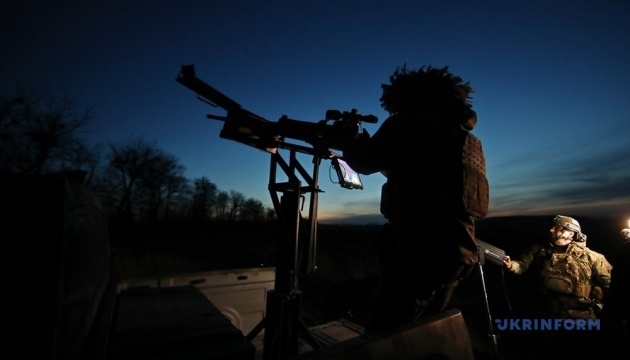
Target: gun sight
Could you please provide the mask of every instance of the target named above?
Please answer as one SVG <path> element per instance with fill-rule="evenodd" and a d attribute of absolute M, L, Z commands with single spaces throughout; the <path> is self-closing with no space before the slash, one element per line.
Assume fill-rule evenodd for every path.
<path fill-rule="evenodd" d="M 362 115 L 357 113 L 357 109 L 352 109 L 350 112 L 346 111 L 342 112 L 338 110 L 330 110 L 326 111 L 326 120 L 343 121 L 354 121 L 358 122 L 377 123 L 379 118 L 373 115 Z"/>

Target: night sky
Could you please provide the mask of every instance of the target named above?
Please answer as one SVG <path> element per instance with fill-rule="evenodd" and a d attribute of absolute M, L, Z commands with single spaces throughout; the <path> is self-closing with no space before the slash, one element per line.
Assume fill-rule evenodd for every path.
<path fill-rule="evenodd" d="M 92 143 L 121 143 L 140 136 L 179 158 L 189 179 L 206 176 L 222 190 L 235 190 L 271 206 L 268 190 L 269 154 L 239 143 L 219 138 L 222 122 L 205 119 L 205 114 L 225 114 L 197 100 L 194 93 L 175 81 L 182 64 L 195 64 L 197 76 L 240 103 L 243 107 L 273 122 L 282 116 L 314 122 L 323 119 L 327 109 L 351 110 L 378 116 L 379 124 L 366 124 L 364 129 L 373 134 L 388 115 L 379 106 L 381 87 L 397 67 L 444 66 L 473 85 L 472 103 L 480 121 L 473 132 L 483 141 L 491 193 L 490 216 L 549 214 L 568 214 L 584 216 L 630 216 L 630 4 L 625 1 L 290 1 L 48 1 L 10 0 L 0 4 L 0 93 L 9 97 L 18 86 L 75 98 L 84 107 L 93 106 L 96 116 L 86 137 Z M 321 165 L 319 217 L 323 220 L 332 218 L 377 219 L 383 175 L 363 176 L 365 190 L 344 190 L 329 180 L 329 161 Z M 310 170 L 310 159 L 304 157 L 302 164 Z"/>

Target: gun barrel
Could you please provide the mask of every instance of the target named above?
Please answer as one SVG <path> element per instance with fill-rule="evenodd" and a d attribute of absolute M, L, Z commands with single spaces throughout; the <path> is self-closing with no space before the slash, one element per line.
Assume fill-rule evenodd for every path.
<path fill-rule="evenodd" d="M 177 81 L 208 101 L 209 102 L 228 111 L 236 111 L 241 109 L 241 105 L 202 80 L 196 77 L 195 72 L 194 65 L 182 65 L 181 70 L 176 80 Z"/>

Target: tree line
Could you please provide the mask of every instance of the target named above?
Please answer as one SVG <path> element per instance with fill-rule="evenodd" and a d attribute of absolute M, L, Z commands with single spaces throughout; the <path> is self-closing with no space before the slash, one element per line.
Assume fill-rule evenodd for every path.
<path fill-rule="evenodd" d="M 189 179 L 184 176 L 186 170 L 177 157 L 159 148 L 156 143 L 139 137 L 116 143 L 90 145 L 81 137 L 94 117 L 91 107 L 79 112 L 76 100 L 20 90 L 11 96 L 0 95 L 0 172 L 36 175 L 69 170 L 86 172 L 86 181 L 99 197 L 109 217 L 124 221 L 160 221 L 176 219 L 189 219 L 197 221 L 269 221 L 275 218 L 275 210 L 265 207 L 260 200 L 246 197 L 236 190 L 222 191 L 207 177 Z"/>

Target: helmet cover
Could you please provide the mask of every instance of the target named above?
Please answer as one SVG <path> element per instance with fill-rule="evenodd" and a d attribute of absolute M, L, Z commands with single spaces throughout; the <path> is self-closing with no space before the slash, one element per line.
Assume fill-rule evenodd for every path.
<path fill-rule="evenodd" d="M 557 215 L 552 222 L 556 225 L 562 226 L 564 228 L 570 231 L 572 231 L 576 233 L 581 233 L 581 229 L 580 225 L 577 220 L 574 219 L 570 217 L 561 215 Z"/>

